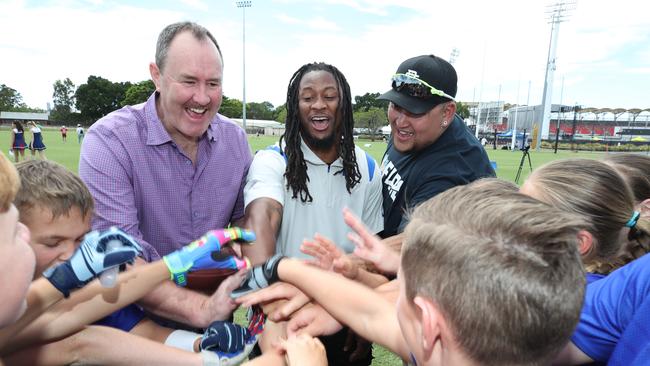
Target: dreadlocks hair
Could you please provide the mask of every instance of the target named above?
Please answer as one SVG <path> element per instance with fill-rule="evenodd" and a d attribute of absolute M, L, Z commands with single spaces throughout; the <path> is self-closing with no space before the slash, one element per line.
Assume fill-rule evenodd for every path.
<path fill-rule="evenodd" d="M 299 194 L 302 202 L 312 202 L 313 198 L 309 192 L 307 185 L 308 180 L 307 167 L 301 148 L 301 135 L 303 131 L 299 109 L 299 101 L 300 83 L 304 75 L 312 71 L 326 71 L 333 75 L 337 83 L 339 90 L 338 114 L 341 119 L 340 130 L 334 132 L 341 135 L 340 143 L 337 149 L 343 162 L 343 168 L 334 174 L 344 173 L 346 181 L 346 187 L 349 193 L 361 180 L 361 174 L 357 164 L 353 134 L 353 128 L 354 124 L 350 90 L 349 85 L 343 74 L 335 67 L 326 63 L 318 62 L 304 65 L 294 73 L 289 83 L 286 102 L 287 114 L 285 122 L 285 132 L 280 138 L 279 143 L 281 147 L 284 139 L 286 145 L 284 151 L 287 161 L 285 176 L 287 181 L 286 188 L 291 188 L 293 193 L 292 198 L 297 198 Z"/>

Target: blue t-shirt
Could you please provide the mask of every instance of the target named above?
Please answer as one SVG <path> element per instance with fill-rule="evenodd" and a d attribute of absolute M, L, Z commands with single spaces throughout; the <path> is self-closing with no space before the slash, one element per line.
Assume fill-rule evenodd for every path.
<path fill-rule="evenodd" d="M 650 330 L 647 325 L 650 325 L 650 306 L 648 299 L 650 294 L 650 255 L 645 255 L 599 280 L 590 283 L 587 287 L 580 321 L 571 339 L 576 346 L 592 359 L 599 362 L 607 362 L 616 348 L 644 351 L 650 343 Z M 628 360 L 636 355 L 626 354 Z"/>

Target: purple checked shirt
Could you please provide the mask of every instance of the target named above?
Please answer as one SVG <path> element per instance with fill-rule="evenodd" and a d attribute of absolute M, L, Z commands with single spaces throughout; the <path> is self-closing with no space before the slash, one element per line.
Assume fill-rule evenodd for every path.
<path fill-rule="evenodd" d="M 88 187 L 95 201 L 95 214 L 92 225 L 94 229 L 102 230 L 115 226 L 134 236 L 143 247 L 145 261 L 155 260 L 187 244 L 213 229 L 223 228 L 244 215 L 243 190 L 248 169 L 252 159 L 250 148 L 243 130 L 232 121 L 217 113 L 206 132 L 199 140 L 196 165 L 178 148 L 162 125 L 155 110 L 155 93 L 143 104 L 125 107 L 109 114 L 98 121 L 89 129 L 82 145 L 78 174 Z"/>

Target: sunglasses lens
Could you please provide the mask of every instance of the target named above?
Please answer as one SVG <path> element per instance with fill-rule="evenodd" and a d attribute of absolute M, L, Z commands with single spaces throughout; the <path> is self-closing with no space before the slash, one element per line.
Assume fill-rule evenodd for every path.
<path fill-rule="evenodd" d="M 399 80 L 393 80 L 392 87 L 395 90 L 399 92 L 405 92 L 409 95 L 413 97 L 422 98 L 428 98 L 432 96 L 429 88 L 424 85 L 417 83 L 411 83 L 407 81 Z"/>

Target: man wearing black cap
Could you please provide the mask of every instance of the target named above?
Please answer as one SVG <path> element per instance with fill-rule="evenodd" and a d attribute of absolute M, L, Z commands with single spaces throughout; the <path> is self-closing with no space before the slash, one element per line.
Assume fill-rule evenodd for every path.
<path fill-rule="evenodd" d="M 496 176 L 494 171 L 484 150 L 479 142 L 466 127 L 461 117 L 456 114 L 455 96 L 457 89 L 457 75 L 453 66 L 446 61 L 433 55 L 424 55 L 408 59 L 401 64 L 392 78 L 392 89 L 377 98 L 390 101 L 387 114 L 393 133 L 382 162 L 384 207 L 384 230 L 381 237 L 389 237 L 402 232 L 408 221 L 405 213 L 418 204 L 454 186 L 465 184 L 483 177 Z"/>

